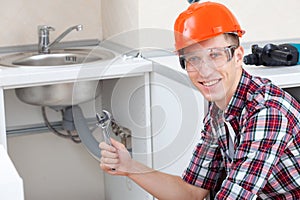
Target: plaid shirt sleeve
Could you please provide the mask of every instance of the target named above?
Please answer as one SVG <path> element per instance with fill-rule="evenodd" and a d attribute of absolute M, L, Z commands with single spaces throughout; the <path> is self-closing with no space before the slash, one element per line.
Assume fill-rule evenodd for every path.
<path fill-rule="evenodd" d="M 287 117 L 277 109 L 273 108 L 264 108 L 251 117 L 245 120 L 240 137 L 240 142 L 235 151 L 235 155 L 231 166 L 231 170 L 222 185 L 221 189 L 217 194 L 216 199 L 239 199 L 243 200 L 256 199 L 258 194 L 265 186 L 274 166 L 278 163 L 280 156 L 283 154 L 288 142 L 291 138 L 292 128 L 288 121 Z"/>
<path fill-rule="evenodd" d="M 220 169 L 222 165 L 222 156 L 218 145 L 216 140 L 214 140 L 210 137 L 211 127 L 207 117 L 204 120 L 204 129 L 201 133 L 201 139 L 194 151 L 192 159 L 188 167 L 184 173 L 183 178 L 186 182 L 208 190 L 213 189 L 217 182 L 219 175 Z"/>

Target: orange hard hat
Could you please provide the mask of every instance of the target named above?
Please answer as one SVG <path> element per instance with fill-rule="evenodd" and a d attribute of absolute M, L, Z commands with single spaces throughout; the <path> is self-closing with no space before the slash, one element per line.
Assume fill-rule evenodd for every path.
<path fill-rule="evenodd" d="M 246 31 L 242 30 L 237 20 L 228 8 L 223 5 L 219 3 L 211 2 L 204 2 L 202 3 L 194 3 L 189 6 L 188 9 L 181 13 L 178 17 L 175 22 L 174 28 L 175 36 L 175 44 L 176 50 L 182 49 L 190 45 L 213 37 L 223 33 L 234 33 L 241 37 Z"/>

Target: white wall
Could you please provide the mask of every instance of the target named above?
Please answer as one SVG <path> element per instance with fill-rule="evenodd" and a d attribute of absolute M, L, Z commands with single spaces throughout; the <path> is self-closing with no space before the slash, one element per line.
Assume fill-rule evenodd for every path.
<path fill-rule="evenodd" d="M 189 5 L 186 0 L 166 0 L 162 1 L 156 0 L 102 0 L 103 24 L 103 34 L 105 39 L 115 40 L 128 46 L 137 47 L 153 46 L 156 47 L 172 47 L 174 43 L 172 33 L 174 22 L 180 12 L 186 9 Z M 241 41 L 245 43 L 249 43 L 261 41 L 269 41 L 280 40 L 280 41 L 297 39 L 300 38 L 300 27 L 298 24 L 300 6 L 300 2 L 296 0 L 277 1 L 271 0 L 253 0 L 249 1 L 231 0 L 214 0 L 226 5 L 236 16 L 242 27 L 246 32 Z"/>
<path fill-rule="evenodd" d="M 156 0 L 148 1 L 150 0 L 102 0 L 103 26 L 103 35 L 106 40 L 122 44 L 133 49 L 138 48 L 152 47 L 159 48 L 173 48 L 174 44 L 173 33 L 173 28 L 174 22 L 179 13 L 189 5 L 186 0 L 166 0 L 162 1 Z"/>
<path fill-rule="evenodd" d="M 101 9 L 103 20 L 103 35 L 106 39 L 122 32 L 138 28 L 138 6 L 139 0 L 101 0 Z"/>
<path fill-rule="evenodd" d="M 65 1 L 55 0 L 50 1 L 44 0 L 12 0 L 10 1 L 0 0 L 2 6 L 0 8 L 0 46 L 6 46 L 24 44 L 31 44 L 37 42 L 37 25 L 44 24 L 55 26 L 56 30 L 51 35 L 53 39 L 68 27 L 80 23 L 84 25 L 84 30 L 79 33 L 74 33 L 67 36 L 66 40 L 72 40 L 97 38 L 103 39 L 122 32 L 139 28 L 158 28 L 172 30 L 175 19 L 181 11 L 185 9 L 188 5 L 187 0 L 165 0 L 163 1 L 157 0 L 63 0 Z M 274 40 L 290 38 L 299 38 L 300 32 L 300 28 L 298 25 L 298 13 L 300 9 L 300 2 L 296 0 L 275 1 L 273 0 L 253 0 L 249 1 L 231 0 L 215 0 L 226 5 L 235 13 L 243 28 L 247 31 L 242 41 L 251 41 Z M 102 33 L 102 20 L 103 18 L 103 36 Z M 103 8 L 101 9 L 101 3 Z"/>
<path fill-rule="evenodd" d="M 62 1 L 58 0 L 41 0 L 37 1 L 33 0 L 9 0 L 11 1 L 0 0 L 1 4 L 0 11 L 0 46 L 7 46 L 25 44 L 33 44 L 37 42 L 37 26 L 42 24 L 53 25 L 57 30 L 51 34 L 52 40 L 68 27 L 80 23 L 84 25 L 84 30 L 78 33 L 73 33 L 66 37 L 65 40 L 75 40 L 96 38 L 100 39 L 110 37 L 123 32 L 141 28 L 154 28 L 168 30 L 172 31 L 174 22 L 179 13 L 189 5 L 186 0 L 165 0 L 163 1 L 157 0 L 66 0 Z M 300 32 L 300 28 L 298 24 L 300 5 L 299 1 L 295 0 L 276 1 L 272 0 L 253 0 L 249 1 L 231 0 L 214 0 L 223 3 L 231 9 L 235 13 L 243 28 L 247 31 L 243 39 L 244 42 L 293 38 L 299 38 Z"/>
<path fill-rule="evenodd" d="M 139 3 L 139 27 L 142 28 L 153 28 L 164 29 L 168 30 L 173 31 L 173 27 L 175 20 L 180 13 L 187 8 L 189 4 L 188 4 L 187 0 L 163 0 L 165 1 L 157 0 L 140 0 Z"/>
<path fill-rule="evenodd" d="M 296 0 L 286 0 L 282 1 L 276 0 L 253 0 L 249 1 L 233 0 L 216 0 L 216 2 L 220 2 L 224 4 L 228 7 L 234 12 L 242 27 L 246 32 L 242 40 L 243 42 L 276 40 L 289 39 L 300 38 L 299 14 L 300 6 L 300 1 Z"/>
<path fill-rule="evenodd" d="M 50 0 L 0 0 L 1 5 L 0 8 L 0 46 L 8 46 L 24 44 L 34 44 L 38 42 L 37 31 L 37 26 L 45 24 L 52 26 L 57 30 L 51 33 L 51 38 L 54 39 L 67 28 L 73 25 L 79 24 L 83 24 L 83 30 L 77 33 L 73 33 L 67 36 L 64 40 L 74 40 L 102 38 L 101 23 L 101 14 L 100 10 L 101 4 L 100 0 Z"/>
<path fill-rule="evenodd" d="M 186 0 L 163 0 L 165 1 L 155 0 L 150 1 L 148 0 L 102 0 L 103 25 L 103 29 L 104 39 L 120 33 L 137 29 L 144 28 L 153 28 L 162 29 L 173 30 L 174 21 L 178 14 L 183 10 L 189 5 Z"/>

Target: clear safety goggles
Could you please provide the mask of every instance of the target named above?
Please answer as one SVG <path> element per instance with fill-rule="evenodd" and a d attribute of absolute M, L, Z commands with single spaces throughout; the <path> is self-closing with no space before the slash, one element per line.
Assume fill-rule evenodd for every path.
<path fill-rule="evenodd" d="M 199 68 L 204 65 L 212 68 L 216 68 L 224 66 L 224 65 L 232 59 L 234 52 L 237 47 L 238 46 L 232 45 L 230 46 L 223 47 L 217 48 L 213 48 L 205 49 L 185 54 L 179 56 L 180 62 L 182 68 L 189 72 L 199 71 L 198 70 Z"/>

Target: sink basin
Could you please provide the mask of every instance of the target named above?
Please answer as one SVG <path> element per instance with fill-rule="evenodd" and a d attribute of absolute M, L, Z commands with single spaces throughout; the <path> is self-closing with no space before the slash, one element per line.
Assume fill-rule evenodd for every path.
<path fill-rule="evenodd" d="M 49 54 L 39 54 L 36 52 L 29 52 L 19 53 L 7 55 L 0 57 L 0 65 L 11 67 L 49 67 L 60 66 L 73 65 L 93 62 L 106 60 L 114 58 L 116 56 L 111 52 L 106 50 L 100 49 L 65 49 L 63 50 L 54 50 Z"/>
<path fill-rule="evenodd" d="M 98 80 L 91 80 L 89 81 L 83 81 L 72 83 L 65 83 L 49 85 L 37 86 L 23 88 L 19 88 L 15 89 L 16 96 L 23 102 L 28 104 L 40 106 L 63 106 L 76 105 L 94 99 L 100 95 L 100 87 L 98 86 L 99 82 Z"/>

